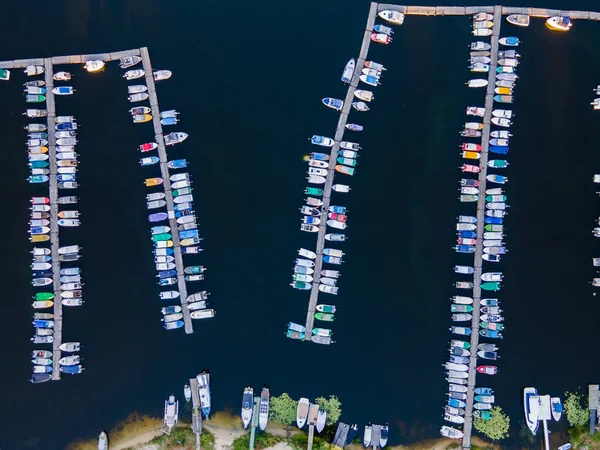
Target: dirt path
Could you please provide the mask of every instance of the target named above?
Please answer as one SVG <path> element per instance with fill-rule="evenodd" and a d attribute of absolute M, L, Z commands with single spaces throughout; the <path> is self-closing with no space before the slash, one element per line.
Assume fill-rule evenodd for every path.
<path fill-rule="evenodd" d="M 133 436 L 126 439 L 118 442 L 114 444 L 110 443 L 110 450 L 123 450 L 127 448 L 134 447 L 141 444 L 147 443 L 156 437 L 161 435 L 162 433 L 159 428 L 154 430 L 151 430 L 138 435 Z M 144 447 L 145 450 L 158 449 L 158 446 L 151 445 Z"/>

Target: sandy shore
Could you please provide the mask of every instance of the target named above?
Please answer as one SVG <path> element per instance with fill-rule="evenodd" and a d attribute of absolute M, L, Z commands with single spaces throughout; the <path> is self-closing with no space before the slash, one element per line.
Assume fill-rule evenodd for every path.
<path fill-rule="evenodd" d="M 149 442 L 156 437 L 161 435 L 162 433 L 159 428 L 155 430 L 153 430 L 129 437 L 119 442 L 114 445 L 110 445 L 110 450 L 122 450 L 140 445 L 145 444 Z M 159 446 L 157 445 L 147 445 L 139 448 L 141 450 L 158 450 Z"/>

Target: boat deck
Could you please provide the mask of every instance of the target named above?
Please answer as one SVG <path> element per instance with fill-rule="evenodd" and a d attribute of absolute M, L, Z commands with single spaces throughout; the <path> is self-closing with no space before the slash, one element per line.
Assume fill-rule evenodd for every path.
<path fill-rule="evenodd" d="M 152 110 L 153 122 L 155 137 L 155 141 L 158 145 L 158 153 L 160 160 L 160 164 L 161 175 L 166 196 L 167 208 L 168 211 L 174 211 L 174 205 L 170 179 L 169 178 L 169 170 L 167 166 L 168 159 L 164 141 L 162 125 L 160 122 L 160 111 L 157 96 L 155 83 L 149 53 L 147 47 L 142 47 L 140 51 L 149 97 L 150 106 Z M 194 332 L 192 320 L 190 316 L 190 311 L 187 307 L 186 299 L 188 295 L 186 283 L 184 277 L 184 267 L 179 237 L 177 230 L 178 225 L 175 216 L 169 219 L 169 225 L 171 230 L 178 283 L 179 297 L 181 304 L 186 333 L 190 334 Z"/>
<path fill-rule="evenodd" d="M 55 149 L 56 143 L 54 121 L 56 116 L 55 105 L 55 97 L 52 91 L 53 87 L 53 66 L 51 58 L 42 59 L 42 64 L 45 69 L 46 96 L 47 122 L 49 165 L 50 172 L 49 179 L 50 219 L 50 244 L 51 244 L 53 291 L 54 295 L 54 320 L 53 365 L 52 380 L 61 380 L 61 374 L 59 362 L 62 353 L 59 348 L 62 343 L 62 338 L 63 318 L 62 313 L 60 271 L 61 267 L 58 250 L 60 246 L 59 242 L 58 209 L 58 205 L 57 201 L 58 195 L 57 166 L 57 161 Z"/>
<path fill-rule="evenodd" d="M 377 11 L 377 3 L 371 3 L 370 9 L 360 51 L 359 56 L 356 62 L 355 70 L 345 98 L 344 105 L 339 118 L 334 139 L 335 143 L 330 152 L 330 161 L 335 162 L 341 141 L 342 141 L 355 91 L 358 85 L 361 73 L 361 69 L 364 65 L 371 42 L 370 35 L 372 33 Z M 306 335 L 305 340 L 311 342 L 310 340 L 314 323 L 314 316 L 318 299 L 320 293 L 319 288 L 320 275 L 323 265 L 323 251 L 325 244 L 325 235 L 327 231 L 326 219 L 319 226 L 317 237 L 316 256 L 313 280 L 306 319 Z M 334 168 L 330 166 L 324 187 L 322 210 L 326 216 L 330 204 L 332 188 L 335 172 Z M 338 181 L 344 183 L 351 181 L 351 177 L 340 174 Z"/>
<path fill-rule="evenodd" d="M 485 114 L 483 121 L 482 139 L 481 143 L 482 147 L 480 163 L 481 171 L 478 178 L 480 195 L 477 204 L 477 233 L 476 248 L 474 256 L 473 301 L 472 322 L 471 326 L 472 332 L 470 342 L 472 351 L 470 357 L 468 377 L 468 387 L 465 414 L 465 422 L 463 426 L 464 437 L 462 443 L 463 448 L 470 448 L 473 416 L 474 392 L 476 386 L 477 348 L 479 341 L 479 328 L 481 289 L 481 285 L 484 226 L 486 208 L 485 203 L 485 192 L 487 184 L 487 163 L 489 155 L 489 145 L 492 111 L 494 107 L 494 94 L 500 31 L 502 20 L 495 20 L 491 37 L 491 59 L 485 101 Z M 499 17 L 501 10 L 501 6 L 496 6 L 493 11 L 494 17 Z"/>
<path fill-rule="evenodd" d="M 197 381 L 196 377 L 189 380 L 192 393 L 192 402 L 193 406 L 192 415 L 192 430 L 196 437 L 196 449 L 200 450 L 200 438 L 202 431 L 202 419 L 201 406 L 199 394 Z"/>

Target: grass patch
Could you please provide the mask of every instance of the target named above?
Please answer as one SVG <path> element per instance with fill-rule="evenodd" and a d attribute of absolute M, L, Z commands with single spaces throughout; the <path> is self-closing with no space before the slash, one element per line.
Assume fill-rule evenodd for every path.
<path fill-rule="evenodd" d="M 308 444 L 308 436 L 303 433 L 298 433 L 293 436 L 287 441 L 291 447 L 295 450 L 303 450 L 307 448 Z M 315 436 L 313 442 L 312 450 L 329 450 L 334 446 L 325 440 L 325 439 Z"/>
<path fill-rule="evenodd" d="M 164 434 L 152 440 L 150 443 L 159 445 L 161 449 L 166 450 L 176 449 L 181 450 L 192 450 L 195 446 L 195 437 L 189 424 L 178 424 L 171 429 L 171 435 Z"/>
<path fill-rule="evenodd" d="M 213 414 L 207 422 L 211 426 L 216 428 L 220 428 L 234 430 L 243 430 L 243 428 L 239 415 L 235 415 L 230 411 L 220 411 Z"/>
<path fill-rule="evenodd" d="M 256 433 L 254 442 L 255 446 L 255 450 L 260 450 L 271 447 L 284 440 L 284 439 L 278 436 L 273 435 L 266 433 Z M 235 439 L 232 444 L 232 450 L 246 450 L 249 448 L 250 440 L 250 434 L 246 434 L 242 436 Z"/>

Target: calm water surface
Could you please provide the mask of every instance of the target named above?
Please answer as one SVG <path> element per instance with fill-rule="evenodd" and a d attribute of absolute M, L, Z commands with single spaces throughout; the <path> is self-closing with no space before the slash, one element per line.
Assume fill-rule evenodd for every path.
<path fill-rule="evenodd" d="M 337 194 L 333 202 L 349 207 L 349 236 L 334 329 L 337 345 L 330 347 L 301 344 L 282 337 L 287 321 L 304 322 L 308 295 L 288 287 L 297 247 L 313 248 L 315 238 L 298 231 L 306 167 L 301 158 L 312 149 L 306 139 L 313 134 L 333 135 L 338 115 L 319 104 L 322 97 L 346 95 L 339 78 L 344 63 L 358 52 L 369 5 L 367 1 L 234 3 L 150 0 L 122 3 L 109 1 L 5 2 L 0 24 L 10 44 L 0 48 L 0 60 L 109 51 L 148 46 L 155 67 L 173 70 L 172 80 L 158 84 L 160 108 L 181 110 L 180 130 L 191 134 L 187 142 L 170 150 L 170 157 L 190 160 L 198 215 L 206 252 L 190 261 L 208 266 L 206 288 L 219 315 L 213 320 L 195 324 L 195 335 L 162 331 L 146 216 L 144 178 L 157 175 L 156 168 L 139 168 L 136 146 L 153 138 L 151 125 L 131 125 L 123 72 L 113 63 L 103 74 L 91 75 L 73 66 L 76 96 L 57 99 L 57 114 L 75 114 L 82 125 L 79 137 L 82 227 L 61 232 L 61 242 L 84 246 L 85 307 L 65 312 L 64 339 L 83 341 L 84 375 L 36 387 L 28 383 L 31 352 L 29 246 L 26 232 L 28 197 L 45 193 L 27 184 L 21 73 L 0 85 L 2 130 L 0 160 L 3 168 L 5 257 L 1 263 L 5 321 L 0 333 L 6 352 L 0 375 L 5 411 L 0 424 L 0 446 L 4 449 L 61 449 L 75 437 L 93 437 L 134 411 L 160 416 L 165 397 L 180 392 L 186 379 L 207 367 L 213 374 L 214 409 L 238 409 L 243 386 L 269 384 L 273 394 L 288 392 L 295 398 L 335 394 L 342 400 L 344 422 L 391 422 L 393 443 L 405 443 L 437 435 L 446 391 L 442 365 L 449 337 L 449 297 L 454 295 L 452 265 L 470 261 L 453 253 L 455 215 L 473 213 L 473 207 L 457 203 L 460 131 L 466 106 L 483 104 L 483 92 L 466 89 L 469 34 L 468 18 L 409 18 L 388 47 L 373 45 L 369 57 L 388 66 L 370 113 L 355 119 L 364 125 L 360 163 L 349 195 Z M 592 176 L 599 164 L 599 115 L 591 110 L 592 90 L 600 81 L 599 25 L 577 21 L 570 34 L 550 34 L 537 19 L 528 30 L 509 30 L 524 40 L 515 101 L 507 191 L 512 209 L 506 221 L 510 253 L 498 267 L 507 276 L 500 296 L 507 320 L 497 378 L 487 381 L 515 423 L 520 419 L 520 388 L 531 383 L 544 392 L 559 394 L 594 381 L 588 358 L 599 335 L 595 315 L 597 300 L 588 284 L 598 246 L 589 233 L 598 210 Z M 592 1 L 535 1 L 534 6 L 598 9 Z"/>

